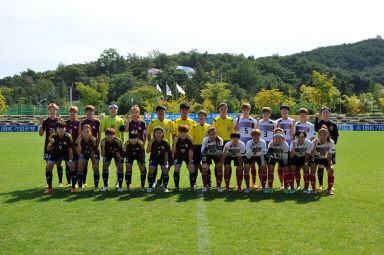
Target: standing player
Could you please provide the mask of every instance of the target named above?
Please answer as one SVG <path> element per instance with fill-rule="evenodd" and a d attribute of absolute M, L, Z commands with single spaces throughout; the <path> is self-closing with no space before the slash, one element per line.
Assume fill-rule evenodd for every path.
<path fill-rule="evenodd" d="M 194 173 L 192 173 L 192 167 L 193 149 L 193 145 L 192 136 L 188 135 L 189 127 L 186 125 L 182 124 L 178 126 L 178 136 L 176 136 L 173 144 L 172 151 L 175 159 L 174 164 L 175 165 L 174 174 L 175 192 L 179 192 L 180 169 L 184 161 L 189 171 L 190 187 L 191 191 L 194 191 L 194 186 L 196 182 L 195 179 Z"/>
<path fill-rule="evenodd" d="M 79 135 L 82 135 L 82 126 L 85 125 L 89 125 L 91 128 L 91 135 L 96 138 L 96 142 L 95 161 L 93 166 L 94 174 L 94 180 L 96 191 L 97 189 L 96 182 L 98 186 L 100 176 L 99 170 L 100 152 L 99 147 L 101 139 L 100 121 L 94 118 L 95 111 L 95 107 L 91 105 L 90 105 L 85 106 L 86 119 L 80 121 L 80 124 Z M 85 187 L 86 185 L 87 169 L 87 165 L 85 165 L 84 169 L 83 178 L 82 182 Z"/>
<path fill-rule="evenodd" d="M 128 132 L 128 134 L 132 132 L 136 132 L 138 135 L 138 139 L 144 143 L 145 144 L 147 137 L 147 127 L 145 122 L 139 119 L 140 115 L 140 109 L 138 105 L 133 105 L 130 110 L 131 114 L 128 117 L 127 125 L 125 127 L 125 132 Z"/>
<path fill-rule="evenodd" d="M 59 108 L 56 104 L 52 103 L 50 103 L 47 108 L 49 113 L 49 117 L 45 119 L 40 121 L 40 125 L 39 134 L 41 136 L 45 135 L 44 151 L 43 160 L 46 161 L 46 167 L 45 171 L 47 171 L 47 169 L 49 153 L 47 150 L 47 146 L 49 142 L 49 138 L 52 133 L 56 132 L 56 129 L 55 124 L 62 118 L 56 116 Z M 63 169 L 59 160 L 56 165 L 59 182 L 59 187 L 62 187 Z"/>
<path fill-rule="evenodd" d="M 261 173 L 261 179 L 262 191 L 265 193 L 269 193 L 265 187 L 266 182 L 267 178 L 267 171 L 265 161 L 266 148 L 266 144 L 264 140 L 260 139 L 261 132 L 258 128 L 251 131 L 252 139 L 247 142 L 246 147 L 246 156 L 244 160 L 245 161 L 244 176 L 245 181 L 247 188 L 245 191 L 247 194 L 249 191 L 249 171 L 252 165 L 257 163 L 259 168 L 259 173 Z"/>
<path fill-rule="evenodd" d="M 153 183 L 155 182 L 155 171 L 160 164 L 163 174 L 163 182 L 164 192 L 169 192 L 168 187 L 169 176 L 168 173 L 168 165 L 169 163 L 168 158 L 170 147 L 168 140 L 164 138 L 164 132 L 162 127 L 155 127 L 153 131 L 153 137 L 149 142 L 147 149 L 147 153 L 150 153 L 149 167 L 148 180 L 149 187 L 147 191 L 148 193 L 152 192 Z"/>
<path fill-rule="evenodd" d="M 308 195 L 309 191 L 308 187 L 309 181 L 309 165 L 310 157 L 312 150 L 312 143 L 306 139 L 306 132 L 302 130 L 298 130 L 295 134 L 296 139 L 291 143 L 290 148 L 290 153 L 291 163 L 290 161 L 291 176 L 295 175 L 297 184 L 297 190 L 300 190 L 300 169 L 303 169 L 304 180 L 305 186 L 304 190 Z M 294 182 L 292 176 L 291 185 L 291 189 L 290 193 L 294 193 Z M 298 171 L 298 175 L 296 174 Z M 299 176 L 299 178 L 296 177 Z"/>
<path fill-rule="evenodd" d="M 240 134 L 240 140 L 245 144 L 249 143 L 247 142 L 251 140 L 252 140 L 251 133 L 252 130 L 256 128 L 257 124 L 257 121 L 249 115 L 251 110 L 251 105 L 248 103 L 243 103 L 241 107 L 242 115 L 239 115 L 237 119 L 235 121 L 235 128 L 234 126 L 235 131 L 239 132 Z M 255 164 L 253 164 L 249 167 L 251 167 L 252 181 L 252 186 L 255 190 L 256 189 L 258 188 L 256 184 L 256 169 Z"/>
<path fill-rule="evenodd" d="M 332 161 L 333 154 L 335 153 L 334 141 L 331 138 L 327 127 L 324 124 L 319 130 L 319 138 L 313 141 L 313 146 L 311 162 L 311 172 L 310 176 L 312 188 L 313 189 L 312 194 L 317 194 L 316 185 L 316 169 L 319 165 L 323 165 L 327 169 L 328 175 L 328 195 L 333 195 L 332 189 L 334 182 L 334 169 Z"/>
<path fill-rule="evenodd" d="M 91 159 L 92 165 L 94 172 L 98 171 L 98 165 L 96 165 L 95 155 L 97 150 L 97 142 L 96 138 L 92 134 L 92 129 L 90 125 L 84 123 L 81 131 L 82 135 L 78 137 L 76 142 L 77 146 L 77 152 L 79 156 L 79 159 L 77 167 L 77 177 L 80 189 L 82 189 L 84 171 L 88 163 L 89 159 Z M 94 191 L 98 191 L 99 178 L 94 178 Z"/>
<path fill-rule="evenodd" d="M 244 143 L 240 139 L 240 135 L 237 131 L 230 134 L 231 141 L 230 141 L 224 145 L 223 153 L 221 158 L 224 163 L 225 169 L 224 175 L 224 179 L 226 184 L 226 191 L 229 192 L 231 191 L 229 184 L 230 184 L 230 173 L 231 163 L 233 160 L 236 167 L 237 187 L 237 192 L 242 192 L 241 186 L 243 177 L 243 157 L 245 154 L 245 147 Z"/>
<path fill-rule="evenodd" d="M 326 107 L 325 107 L 321 109 L 321 121 L 319 121 L 319 116 L 318 112 L 315 116 L 315 130 L 318 131 L 323 125 L 327 126 L 328 129 L 330 133 L 331 138 L 334 142 L 335 146 L 337 143 L 339 134 L 338 133 L 338 129 L 336 124 L 330 120 L 329 119 L 331 112 L 330 108 Z M 323 189 L 323 178 L 324 168 L 323 166 L 319 166 L 317 174 L 318 174 L 319 185 L 319 189 Z M 332 158 L 332 162 L 334 166 L 336 163 L 336 153 L 334 153 Z"/>
<path fill-rule="evenodd" d="M 216 177 L 217 185 L 217 191 L 222 192 L 221 186 L 223 174 L 222 169 L 222 165 L 221 158 L 223 147 L 223 140 L 217 134 L 217 129 L 214 127 L 210 127 L 208 130 L 208 136 L 204 138 L 202 143 L 201 150 L 202 156 L 203 154 L 202 161 L 202 178 L 204 187 L 203 187 L 202 191 L 205 192 L 207 191 L 208 179 L 208 171 L 213 160 L 215 164 L 215 172 L 217 173 Z"/>
<path fill-rule="evenodd" d="M 78 154 L 77 155 L 76 144 L 75 144 L 79 135 L 79 122 L 76 118 L 76 117 L 78 113 L 78 108 L 75 106 L 71 106 L 68 111 L 69 113 L 69 120 L 65 121 L 66 125 L 66 132 L 71 135 L 73 142 L 74 140 L 73 156 L 72 160 L 74 163 L 76 168 L 77 168 Z M 68 164 L 66 164 L 66 173 L 67 183 L 67 188 L 71 187 L 71 177 L 70 170 L 68 166 Z M 78 175 L 77 179 L 79 180 L 80 177 Z M 80 186 L 80 188 L 86 188 L 81 186 Z"/>
<path fill-rule="evenodd" d="M 72 161 L 72 155 L 73 142 L 71 136 L 65 132 L 65 123 L 62 121 L 58 121 L 55 125 L 57 133 L 52 133 L 49 138 L 48 137 L 49 142 L 47 146 L 47 150 L 49 153 L 47 168 L 46 172 L 46 176 L 48 187 L 48 189 L 43 193 L 48 194 L 53 191 L 52 186 L 52 171 L 53 167 L 57 162 L 61 161 L 65 161 L 69 166 L 70 170 L 72 173 L 72 187 L 71 192 L 76 192 L 75 186 L 76 182 L 75 164 Z"/>
<path fill-rule="evenodd" d="M 105 117 L 102 122 L 101 127 L 101 131 L 105 131 L 109 128 L 113 128 L 115 131 L 115 136 L 121 140 L 121 142 L 124 142 L 124 123 L 123 119 L 117 116 L 118 110 L 118 106 L 115 104 L 110 104 L 109 109 L 110 115 Z M 118 188 L 119 186 L 118 181 L 118 177 L 117 177 L 115 187 Z M 120 170 L 116 169 L 116 177 L 117 175 L 118 176 L 117 172 Z M 125 162 L 121 162 L 122 165 Z"/>
<path fill-rule="evenodd" d="M 112 128 L 106 128 L 105 133 L 106 137 L 101 140 L 101 154 L 103 157 L 103 173 L 102 173 L 104 185 L 102 192 L 108 191 L 109 166 L 114 158 L 117 171 L 118 185 L 118 192 L 122 192 L 122 184 L 124 176 L 123 170 L 122 147 L 122 143 L 119 138 L 115 136 L 115 130 Z"/>
<path fill-rule="evenodd" d="M 132 130 L 129 134 L 129 139 L 125 143 L 123 147 L 124 154 L 126 159 L 126 171 L 125 176 L 127 188 L 125 190 L 126 192 L 130 191 L 131 182 L 132 176 L 132 171 L 133 163 L 136 159 L 141 175 L 140 174 L 141 181 L 141 192 L 145 192 L 145 186 L 144 188 L 146 176 L 145 159 L 145 154 L 144 143 L 139 138 L 139 134 Z"/>
<path fill-rule="evenodd" d="M 282 129 L 284 133 L 284 135 L 285 141 L 288 143 L 289 147 L 292 141 L 292 137 L 294 136 L 294 127 L 295 123 L 294 119 L 288 117 L 289 111 L 289 107 L 286 105 L 282 105 L 280 108 L 280 112 L 282 117 L 277 120 L 276 123 L 277 123 L 277 127 Z M 277 170 L 280 183 L 284 182 L 283 181 L 283 174 L 282 169 L 280 165 L 279 164 Z"/>
<path fill-rule="evenodd" d="M 273 140 L 269 143 L 268 148 L 267 156 L 268 160 L 268 179 L 269 193 L 273 193 L 273 186 L 274 172 L 275 164 L 278 163 L 281 165 L 283 171 L 284 183 L 284 192 L 288 194 L 288 185 L 290 176 L 289 175 L 288 161 L 289 155 L 288 156 L 289 151 L 289 147 L 285 140 L 283 131 L 281 128 L 277 128 L 274 132 Z"/>
<path fill-rule="evenodd" d="M 171 135 L 175 133 L 174 129 L 174 125 L 173 125 L 171 120 L 167 119 L 165 119 L 166 108 L 163 106 L 159 105 L 156 107 L 156 111 L 158 119 L 154 119 L 149 123 L 147 131 L 148 141 L 150 141 L 154 134 L 154 129 L 157 127 L 161 127 L 163 130 L 163 134 L 165 139 L 167 139 L 168 143 L 170 143 Z M 171 150 L 169 150 L 167 159 L 169 168 L 173 165 L 173 158 Z M 154 179 L 153 186 L 155 186 L 155 182 L 157 174 L 157 166 L 154 173 Z M 157 185 L 161 187 L 162 181 L 162 176 L 158 181 Z"/>
<path fill-rule="evenodd" d="M 200 110 L 198 114 L 199 122 L 199 123 L 194 125 L 191 129 L 190 134 L 193 140 L 193 147 L 194 147 L 192 163 L 191 168 L 191 172 L 194 173 L 194 178 L 196 183 L 197 177 L 197 172 L 199 168 L 202 170 L 201 161 L 203 156 L 202 155 L 201 151 L 202 143 L 204 138 L 207 137 L 208 129 L 212 126 L 206 123 L 205 123 L 207 115 L 207 112 L 203 110 Z M 208 179 L 207 183 L 208 187 L 211 187 L 211 171 L 212 170 L 208 169 Z"/>

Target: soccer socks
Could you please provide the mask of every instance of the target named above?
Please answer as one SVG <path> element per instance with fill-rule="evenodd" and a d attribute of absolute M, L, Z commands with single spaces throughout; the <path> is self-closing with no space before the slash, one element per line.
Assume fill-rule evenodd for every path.
<path fill-rule="evenodd" d="M 129 187 L 131 183 L 132 176 L 132 172 L 126 171 L 125 176 L 126 183 L 127 187 Z"/>
<path fill-rule="evenodd" d="M 324 172 L 324 168 L 318 168 L 318 172 L 317 172 L 319 183 L 319 185 L 323 185 L 323 178 Z"/>
<path fill-rule="evenodd" d="M 206 187 L 207 187 L 208 183 L 208 179 L 209 173 L 208 171 L 202 171 L 202 178 L 203 186 Z"/>
<path fill-rule="evenodd" d="M 82 171 L 78 171 L 77 173 L 76 171 L 79 187 L 80 188 L 82 188 L 83 181 L 83 177 L 84 173 Z"/>
<path fill-rule="evenodd" d="M 189 173 L 190 187 L 194 187 L 195 179 L 195 174 L 196 170 L 194 173 Z"/>
<path fill-rule="evenodd" d="M 144 188 L 145 184 L 146 175 L 146 171 L 143 172 L 142 171 L 140 176 L 141 180 L 141 187 Z"/>
<path fill-rule="evenodd" d="M 305 173 L 303 174 L 304 176 L 304 183 L 305 187 L 303 188 L 308 189 L 309 187 L 309 173 Z"/>
<path fill-rule="evenodd" d="M 152 185 L 156 177 L 153 177 L 156 175 L 152 174 L 149 173 L 148 176 L 148 182 L 149 188 L 152 188 Z"/>
<path fill-rule="evenodd" d="M 59 183 L 62 183 L 63 175 L 63 167 L 61 166 L 57 166 L 57 171 L 58 175 Z"/>
<path fill-rule="evenodd" d="M 244 172 L 244 178 L 246 185 L 246 186 L 249 190 L 250 186 L 249 184 L 250 180 L 250 177 L 249 172 Z M 256 175 L 254 179 L 253 176 L 254 178 L 253 174 L 252 177 L 252 181 L 257 178 L 256 177 Z M 256 174 L 256 170 L 255 168 L 255 172 Z"/>
<path fill-rule="evenodd" d="M 287 189 L 290 182 L 290 178 L 289 173 L 288 171 L 285 171 L 281 174 L 283 174 L 283 177 L 284 189 Z M 279 178 L 281 182 L 280 176 L 279 174 Z"/>
<path fill-rule="evenodd" d="M 334 183 L 334 174 L 332 173 L 333 174 L 328 174 L 328 190 L 331 191 Z"/>
<path fill-rule="evenodd" d="M 118 170 L 117 173 L 119 188 L 122 188 L 122 185 L 124 177 L 124 172 L 122 170 Z"/>
<path fill-rule="evenodd" d="M 260 166 L 258 170 L 259 180 L 261 184 L 263 180 L 262 178 L 262 174 L 260 168 Z"/>
<path fill-rule="evenodd" d="M 178 172 L 174 171 L 173 177 L 174 179 L 175 187 L 178 188 L 179 188 L 179 184 L 180 172 Z M 191 177 L 191 174 L 190 175 Z"/>
<path fill-rule="evenodd" d="M 268 171 L 268 184 L 269 188 L 272 188 L 273 187 L 274 175 L 274 168 L 272 171 Z"/>
<path fill-rule="evenodd" d="M 83 174 L 82 181 L 85 185 L 86 183 L 87 175 L 88 167 L 86 166 L 83 170 Z"/>
<path fill-rule="evenodd" d="M 212 185 L 211 176 L 211 169 L 208 169 L 207 179 L 208 177 L 207 182 L 207 183 L 210 187 Z M 216 173 L 215 174 L 216 176 Z"/>
<path fill-rule="evenodd" d="M 259 173 L 259 178 L 261 178 L 261 183 L 263 190 L 266 186 L 267 178 L 267 172 L 262 172 L 261 175 Z"/>
<path fill-rule="evenodd" d="M 282 168 L 281 169 L 280 164 L 277 169 L 278 177 L 280 181 L 280 183 L 286 182 L 285 181 L 284 174 Z"/>
<path fill-rule="evenodd" d="M 241 188 L 243 176 L 243 171 L 241 170 L 236 170 L 237 185 L 239 189 L 240 188 Z M 249 175 L 248 176 L 249 178 Z"/>
<path fill-rule="evenodd" d="M 77 177 L 76 172 L 74 171 L 70 173 L 72 173 L 72 188 L 74 189 L 76 185 Z"/>
<path fill-rule="evenodd" d="M 257 176 L 256 172 L 256 168 L 255 165 L 252 165 L 251 168 L 252 181 L 252 185 L 256 184 L 256 174 Z M 244 179 L 245 177 L 245 172 L 244 174 Z M 248 179 L 249 177 L 249 172 L 248 174 Z M 249 188 L 248 185 L 247 187 Z M 249 181 L 248 182 L 249 184 Z"/>
<path fill-rule="evenodd" d="M 224 172 L 224 178 L 226 186 L 226 188 L 229 188 L 230 184 L 231 173 L 230 171 L 228 172 Z"/>
<path fill-rule="evenodd" d="M 300 186 L 301 176 L 300 170 L 298 171 L 297 171 L 294 173 L 297 185 L 298 186 Z"/>
<path fill-rule="evenodd" d="M 72 175 L 69 168 L 67 164 L 66 165 L 66 175 L 67 183 L 70 184 L 71 183 L 71 179 Z"/>
<path fill-rule="evenodd" d="M 46 178 L 47 184 L 49 189 L 52 189 L 52 180 L 53 174 L 52 176 L 52 171 L 46 171 Z"/>
<path fill-rule="evenodd" d="M 168 174 L 164 175 L 166 174 L 162 174 L 163 183 L 163 187 L 166 188 L 168 187 L 169 177 L 169 175 Z"/>
<path fill-rule="evenodd" d="M 316 177 L 315 173 L 310 173 L 310 180 L 313 191 L 314 190 L 316 189 Z"/>
<path fill-rule="evenodd" d="M 94 172 L 94 184 L 95 188 L 98 188 L 99 181 L 100 177 L 99 170 L 95 171 Z"/>
<path fill-rule="evenodd" d="M 221 187 L 222 180 L 223 176 L 223 174 L 220 170 L 220 172 L 215 171 L 216 173 L 216 175 L 217 187 Z"/>
<path fill-rule="evenodd" d="M 108 183 L 109 173 L 108 168 L 107 170 L 103 170 L 102 175 L 103 180 L 104 184 L 104 187 L 108 187 Z"/>

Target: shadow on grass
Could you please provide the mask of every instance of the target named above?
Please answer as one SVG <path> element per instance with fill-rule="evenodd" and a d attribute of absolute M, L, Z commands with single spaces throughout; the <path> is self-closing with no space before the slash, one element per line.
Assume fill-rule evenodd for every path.
<path fill-rule="evenodd" d="M 32 189 L 17 190 L 6 193 L 0 193 L 0 196 L 5 197 L 9 197 L 3 203 L 15 203 L 30 200 L 36 200 L 36 202 L 47 202 L 53 200 L 62 200 L 65 202 L 72 202 L 80 200 L 93 198 L 93 201 L 103 201 L 109 199 L 119 199 L 119 201 L 128 201 L 132 199 L 140 199 L 147 202 L 175 197 L 176 202 L 186 202 L 191 200 L 202 199 L 205 201 L 212 201 L 218 199 L 224 199 L 223 202 L 231 202 L 248 200 L 250 202 L 259 202 L 265 200 L 271 200 L 276 203 L 279 203 L 287 201 L 294 201 L 299 204 L 304 204 L 318 201 L 327 196 L 327 191 L 323 190 L 316 195 L 310 195 L 306 194 L 302 191 L 296 192 L 293 194 L 286 194 L 281 190 L 277 190 L 272 194 L 267 194 L 263 193 L 259 190 L 253 190 L 249 193 L 240 193 L 235 191 L 218 193 L 214 188 L 208 191 L 209 192 L 203 193 L 200 188 L 193 192 L 190 191 L 189 188 L 183 188 L 176 192 L 174 192 L 171 188 L 169 193 L 164 193 L 162 188 L 155 188 L 151 193 L 141 192 L 139 188 L 134 188 L 129 192 L 120 193 L 113 189 L 112 189 L 107 192 L 95 192 L 91 189 L 80 192 L 72 193 L 66 189 L 56 189 L 50 194 L 43 194 L 44 190 L 43 188 L 30 188 Z"/>

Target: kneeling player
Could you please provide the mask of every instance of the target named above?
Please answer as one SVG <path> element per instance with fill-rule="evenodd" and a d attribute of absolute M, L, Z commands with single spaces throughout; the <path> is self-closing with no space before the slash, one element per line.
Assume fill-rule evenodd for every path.
<path fill-rule="evenodd" d="M 311 185 L 313 189 L 312 194 L 317 194 L 316 185 L 316 170 L 319 165 L 323 165 L 326 169 L 328 173 L 328 194 L 333 195 L 332 189 L 334 182 L 334 169 L 332 161 L 333 154 L 335 153 L 335 149 L 334 142 L 331 138 L 327 127 L 324 124 L 319 131 L 319 138 L 313 141 L 313 146 L 311 162 L 311 172 L 310 177 L 311 181 Z"/>
<path fill-rule="evenodd" d="M 203 187 L 202 191 L 205 192 L 207 191 L 208 177 L 208 172 L 213 159 L 215 164 L 215 168 L 217 185 L 217 191 L 222 192 L 221 186 L 223 174 L 221 159 L 222 152 L 223 146 L 223 139 L 217 135 L 217 130 L 214 126 L 208 129 L 208 137 L 204 138 L 202 143 L 201 150 L 203 156 L 202 159 L 202 178 L 204 187 Z"/>
<path fill-rule="evenodd" d="M 118 191 L 122 193 L 122 184 L 124 176 L 123 169 L 123 164 L 121 155 L 122 153 L 122 143 L 120 139 L 115 136 L 115 130 L 112 128 L 107 128 L 105 131 L 106 138 L 102 139 L 101 144 L 101 154 L 103 157 L 103 172 L 102 174 L 104 185 L 102 192 L 108 191 L 109 166 L 110 166 L 112 159 L 114 159 L 116 165 L 118 177 Z"/>
<path fill-rule="evenodd" d="M 304 181 L 305 185 L 304 189 L 307 194 L 309 194 L 309 188 L 308 190 L 309 180 L 309 162 L 310 156 L 312 149 L 312 143 L 306 139 L 306 131 L 300 130 L 295 133 L 295 140 L 291 143 L 290 150 L 290 156 L 291 182 L 290 181 L 291 189 L 290 193 L 294 193 L 294 189 L 293 184 L 294 186 L 293 176 L 296 176 L 297 190 L 300 190 L 300 178 L 301 176 L 300 169 L 303 169 Z"/>
<path fill-rule="evenodd" d="M 289 172 L 288 163 L 288 157 L 289 147 L 285 140 L 283 131 L 280 127 L 274 130 L 273 140 L 269 143 L 268 148 L 267 156 L 268 160 L 267 165 L 268 163 L 268 180 L 269 192 L 273 194 L 273 185 L 274 173 L 275 163 L 279 163 L 283 171 L 284 184 L 284 193 L 288 193 Z"/>
<path fill-rule="evenodd" d="M 226 185 L 226 191 L 229 192 L 231 191 L 230 184 L 230 177 L 231 163 L 233 160 L 236 167 L 237 187 L 237 192 L 242 192 L 241 186 L 243 177 L 243 157 L 245 153 L 245 147 L 244 143 L 240 141 L 240 134 L 237 132 L 232 132 L 230 135 L 231 141 L 227 142 L 224 148 L 222 156 L 222 161 L 224 161 L 224 167 L 225 165 L 224 174 L 224 178 Z"/>
<path fill-rule="evenodd" d="M 82 187 L 84 178 L 83 175 L 87 173 L 84 170 L 88 163 L 89 159 L 91 159 L 93 171 L 94 171 L 94 181 L 95 191 L 99 190 L 98 189 L 99 177 L 100 179 L 98 165 L 96 162 L 97 141 L 95 137 L 92 136 L 92 129 L 90 125 L 86 124 L 81 127 L 82 131 L 82 135 L 78 137 L 77 142 L 77 152 L 79 156 L 79 161 L 77 167 L 78 167 L 77 174 L 80 189 Z"/>
<path fill-rule="evenodd" d="M 246 147 L 246 156 L 244 159 L 245 166 L 244 169 L 244 178 L 247 188 L 245 191 L 247 194 L 250 190 L 250 185 L 249 187 L 250 176 L 249 174 L 251 166 L 257 163 L 259 168 L 259 173 L 261 173 L 261 179 L 262 191 L 265 193 L 269 193 L 265 187 L 267 178 L 267 171 L 265 161 L 266 148 L 266 144 L 264 140 L 260 139 L 261 131 L 258 129 L 253 129 L 251 132 L 252 139 L 247 142 Z"/>
<path fill-rule="evenodd" d="M 48 188 L 44 193 L 48 194 L 53 191 L 52 186 L 52 170 L 55 164 L 60 161 L 65 161 L 68 165 L 72 174 L 72 187 L 71 192 L 76 192 L 75 186 L 76 182 L 75 164 L 72 161 L 73 153 L 72 149 L 73 147 L 73 143 L 71 135 L 65 132 L 65 123 L 62 121 L 58 121 L 55 125 L 56 129 L 56 133 L 52 133 L 49 138 L 49 142 L 47 146 L 47 150 L 49 153 L 46 176 Z"/>
<path fill-rule="evenodd" d="M 192 192 L 194 190 L 194 186 L 196 182 L 195 178 L 194 169 L 192 166 L 193 150 L 193 145 L 192 138 L 188 134 L 189 129 L 187 125 L 182 124 L 178 126 L 178 135 L 175 139 L 173 145 L 172 152 L 174 155 L 174 167 L 175 165 L 174 174 L 175 192 L 179 191 L 179 186 L 180 172 L 181 166 L 184 161 L 189 171 L 190 187 Z"/>
<path fill-rule="evenodd" d="M 145 185 L 146 174 L 145 161 L 145 153 L 144 144 L 139 138 L 139 134 L 135 131 L 131 131 L 129 134 L 129 140 L 125 142 L 124 147 L 123 145 L 123 150 L 125 154 L 126 162 L 125 160 L 126 166 L 126 171 L 125 176 L 127 188 L 125 190 L 126 192 L 130 191 L 130 188 L 132 176 L 132 169 L 133 163 L 136 159 L 141 175 L 141 192 L 145 191 L 144 185 Z"/>
<path fill-rule="evenodd" d="M 170 146 L 168 140 L 164 138 L 164 131 L 162 127 L 156 127 L 154 130 L 154 137 L 150 141 L 147 148 L 147 153 L 150 153 L 149 167 L 148 180 L 149 187 L 147 191 L 148 193 L 152 192 L 152 185 L 156 179 L 155 172 L 159 164 L 162 170 L 163 175 L 163 179 L 162 183 L 164 188 L 164 192 L 169 192 L 168 187 L 169 176 L 168 173 L 168 155 L 170 150 Z"/>

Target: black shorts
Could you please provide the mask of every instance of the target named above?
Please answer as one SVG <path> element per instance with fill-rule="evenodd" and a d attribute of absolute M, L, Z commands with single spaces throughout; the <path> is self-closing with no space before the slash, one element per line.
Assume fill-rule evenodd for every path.
<path fill-rule="evenodd" d="M 150 159 L 149 162 L 149 167 L 153 167 L 156 168 L 160 165 L 162 167 L 166 165 L 165 161 L 153 160 Z"/>
<path fill-rule="evenodd" d="M 57 154 L 53 152 L 50 152 L 48 158 L 48 162 L 52 162 L 55 163 L 59 161 L 66 161 L 64 162 L 69 163 L 69 152 L 68 152 L 64 154 Z"/>
<path fill-rule="evenodd" d="M 203 156 L 201 152 L 201 145 L 194 145 L 194 150 L 193 155 L 192 164 L 196 166 L 199 166 L 201 162 Z"/>
<path fill-rule="evenodd" d="M 287 162 L 284 164 L 283 160 L 277 159 L 270 157 L 268 157 L 267 160 L 267 164 L 270 165 L 275 165 L 277 162 L 280 166 L 281 167 L 287 167 L 288 165 L 288 159 Z"/>
<path fill-rule="evenodd" d="M 127 164 L 131 164 L 131 166 L 134 162 L 136 160 L 138 164 L 145 164 L 145 158 L 141 156 L 140 157 L 136 156 L 137 157 L 128 157 L 125 159 L 125 163 Z"/>
<path fill-rule="evenodd" d="M 329 166 L 328 161 L 328 159 L 327 159 L 311 158 L 311 161 L 309 162 L 319 165 L 324 165 L 322 166 L 327 167 Z"/>
<path fill-rule="evenodd" d="M 78 154 L 74 152 L 73 154 L 72 161 L 77 162 L 79 159 L 79 155 Z"/>
<path fill-rule="evenodd" d="M 202 158 L 202 163 L 207 163 L 209 166 L 212 162 L 212 159 L 216 165 L 218 163 L 222 160 L 219 157 L 208 155 L 204 156 Z"/>
<path fill-rule="evenodd" d="M 252 165 L 253 163 L 257 163 L 260 168 L 261 164 L 261 157 L 264 157 L 264 163 L 266 163 L 266 160 L 264 155 L 260 156 L 252 156 L 252 157 L 248 159 L 247 157 L 243 157 L 244 161 L 244 164 L 248 164 Z"/>
<path fill-rule="evenodd" d="M 336 162 L 336 154 L 335 152 L 332 156 L 332 162 L 335 166 Z"/>
<path fill-rule="evenodd" d="M 224 165 L 231 165 L 231 162 L 234 161 L 234 165 L 237 166 L 241 166 L 239 162 L 239 161 L 238 157 L 236 157 L 226 156 L 224 160 Z"/>
<path fill-rule="evenodd" d="M 181 166 L 183 162 L 183 160 L 188 167 L 189 163 L 189 157 L 187 158 L 175 158 L 174 163 L 175 167 L 177 164 L 177 166 Z"/>
<path fill-rule="evenodd" d="M 80 160 L 84 160 L 89 161 L 87 160 L 91 159 L 91 154 L 80 154 L 78 155 L 79 159 Z"/>
<path fill-rule="evenodd" d="M 103 158 L 103 164 L 108 164 L 112 162 L 112 159 L 116 160 L 115 161 L 115 163 L 119 163 L 117 158 L 116 154 L 114 155 L 105 155 Z M 124 163 L 124 161 L 122 157 L 120 163 Z"/>
<path fill-rule="evenodd" d="M 290 159 L 290 165 L 295 165 L 297 167 L 301 167 L 305 165 L 305 156 L 303 157 L 298 157 L 294 156 L 294 157 Z M 309 161 L 310 163 L 310 158 Z"/>

